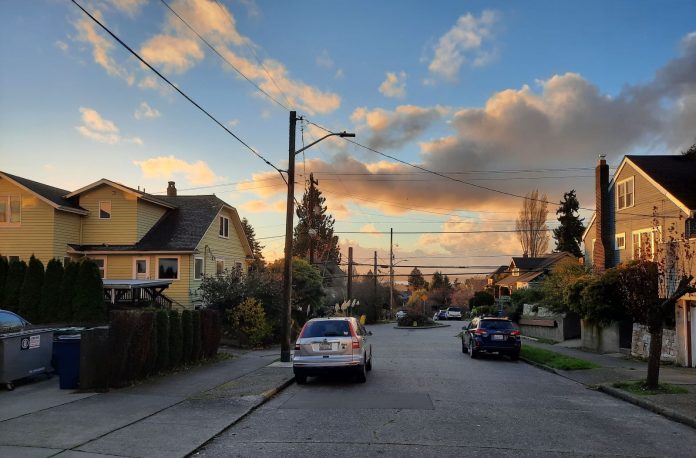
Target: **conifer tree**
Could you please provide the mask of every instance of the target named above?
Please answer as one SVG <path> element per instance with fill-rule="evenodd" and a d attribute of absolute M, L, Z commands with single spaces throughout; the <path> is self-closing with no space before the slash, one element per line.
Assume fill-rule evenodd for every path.
<path fill-rule="evenodd" d="M 315 184 L 319 183 L 311 178 L 311 185 L 305 192 L 301 202 L 296 210 L 298 222 L 294 229 L 293 255 L 306 260 L 310 260 L 310 242 L 313 246 L 315 263 L 329 261 L 340 263 L 341 255 L 338 245 L 338 236 L 335 236 L 333 227 L 335 220 L 332 215 L 327 213 L 326 199 Z M 310 228 L 314 231 L 314 236 L 310 236 Z"/>
<path fill-rule="evenodd" d="M 41 300 L 39 312 L 39 319 L 44 323 L 57 322 L 57 316 L 60 306 L 60 295 L 61 283 L 64 271 L 62 264 L 59 260 L 54 258 L 49 261 L 47 265 L 43 286 L 41 292 Z"/>
<path fill-rule="evenodd" d="M 98 323 L 107 320 L 107 312 L 104 299 L 103 285 L 98 266 L 95 262 L 89 259 L 85 259 L 80 262 L 77 278 L 75 285 L 75 294 L 73 303 L 74 311 L 74 318 L 81 323 Z"/>
<path fill-rule="evenodd" d="M 577 257 L 582 256 L 580 245 L 583 233 L 585 229 L 581 218 L 577 214 L 579 207 L 579 203 L 574 190 L 565 193 L 556 213 L 561 226 L 553 230 L 553 235 L 556 240 L 556 251 L 561 252 L 568 252 Z"/>
<path fill-rule="evenodd" d="M 75 293 L 75 286 L 79 269 L 79 262 L 68 262 L 65 267 L 60 286 L 59 301 L 59 306 L 54 318 L 58 322 L 69 322 L 73 320 L 74 316 L 74 309 L 73 304 Z"/>
<path fill-rule="evenodd" d="M 40 311 L 41 295 L 41 291 L 45 275 L 43 263 L 32 254 L 28 264 L 20 292 L 19 309 L 19 314 L 29 321 L 35 323 L 39 323 L 41 319 L 39 315 Z"/>
<path fill-rule="evenodd" d="M 241 220 L 242 227 L 247 238 L 250 246 L 252 250 L 254 257 L 254 261 L 252 264 L 253 268 L 257 270 L 262 270 L 265 266 L 265 260 L 262 251 L 264 246 L 260 244 L 256 238 L 255 230 L 246 217 Z"/>
<path fill-rule="evenodd" d="M 0 256 L 0 308 L 4 308 L 5 287 L 9 268 L 9 264 L 8 259 L 4 256 Z"/>
<path fill-rule="evenodd" d="M 14 260 L 9 263 L 5 287 L 4 305 L 5 309 L 15 312 L 19 312 L 20 293 L 25 274 L 28 265 L 23 261 Z"/>

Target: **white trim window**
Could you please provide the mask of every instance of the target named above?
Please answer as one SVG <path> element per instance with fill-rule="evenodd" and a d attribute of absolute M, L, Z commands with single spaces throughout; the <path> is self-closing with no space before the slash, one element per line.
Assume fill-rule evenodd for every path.
<path fill-rule="evenodd" d="M 632 259 L 644 259 L 653 260 L 655 252 L 655 241 L 657 231 L 651 228 L 647 229 L 643 229 L 632 232 Z"/>
<path fill-rule="evenodd" d="M 219 236 L 225 238 L 229 238 L 229 218 L 228 218 L 224 216 L 220 216 L 219 219 Z"/>
<path fill-rule="evenodd" d="M 617 183 L 616 187 L 617 203 L 617 211 L 625 208 L 633 207 L 635 202 L 634 195 L 634 177 L 630 177 Z"/>
<path fill-rule="evenodd" d="M 519 276 L 520 274 L 520 269 L 516 267 L 512 269 L 512 276 Z"/>
<path fill-rule="evenodd" d="M 157 257 L 157 279 L 165 279 L 178 280 L 180 271 L 179 266 L 179 257 L 178 256 L 174 257 Z"/>
<path fill-rule="evenodd" d="M 21 195 L 2 195 L 0 198 L 0 226 L 19 226 L 21 223 Z"/>
<path fill-rule="evenodd" d="M 89 256 L 89 260 L 90 259 L 96 263 L 99 269 L 101 279 L 105 279 L 106 278 L 107 270 L 107 257 L 105 256 Z"/>
<path fill-rule="evenodd" d="M 222 259 L 217 259 L 216 262 L 216 275 L 219 276 L 223 275 L 224 274 L 225 266 L 225 261 Z"/>
<path fill-rule="evenodd" d="M 625 232 L 621 233 L 615 234 L 615 249 L 618 250 L 622 250 L 626 248 L 626 236 Z"/>
<path fill-rule="evenodd" d="M 108 201 L 99 201 L 99 219 L 111 219 L 112 209 L 111 202 L 110 200 Z"/>
<path fill-rule="evenodd" d="M 195 256 L 194 259 L 194 279 L 196 280 L 200 280 L 203 278 L 205 270 L 204 260 L 204 256 Z"/>

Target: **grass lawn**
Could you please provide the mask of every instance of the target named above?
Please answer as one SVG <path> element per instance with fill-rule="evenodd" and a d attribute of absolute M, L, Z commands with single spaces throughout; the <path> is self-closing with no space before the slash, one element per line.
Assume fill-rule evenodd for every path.
<path fill-rule="evenodd" d="M 543 349 L 523 345 L 521 351 L 521 357 L 529 360 L 538 363 L 557 369 L 564 370 L 568 370 L 589 369 L 601 367 L 601 366 L 589 361 L 567 356 Z"/>
<path fill-rule="evenodd" d="M 686 388 L 674 385 L 666 384 L 659 384 L 658 389 L 656 390 L 649 390 L 644 387 L 645 381 L 636 381 L 632 382 L 622 382 L 614 383 L 612 386 L 637 395 L 673 394 L 684 394 L 689 392 Z"/>

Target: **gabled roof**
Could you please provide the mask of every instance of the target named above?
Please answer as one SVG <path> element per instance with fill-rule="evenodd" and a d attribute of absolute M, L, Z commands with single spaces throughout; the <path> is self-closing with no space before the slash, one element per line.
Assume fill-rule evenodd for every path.
<path fill-rule="evenodd" d="M 90 213 L 78 205 L 76 199 L 71 199 L 66 197 L 69 191 L 51 186 L 21 177 L 0 171 L 0 178 L 6 179 L 21 188 L 35 195 L 43 201 L 58 210 L 70 212 L 85 215 Z"/>
<path fill-rule="evenodd" d="M 85 192 L 103 185 L 110 186 L 125 192 L 129 194 L 134 195 L 143 200 L 172 209 L 176 207 L 159 196 L 155 196 L 141 191 L 104 178 L 83 187 L 64 196 L 67 198 L 75 197 Z"/>
<path fill-rule="evenodd" d="M 667 194 L 677 204 L 691 211 L 696 210 L 696 185 L 694 181 L 696 174 L 696 157 L 680 155 L 653 155 L 647 156 L 629 155 L 625 158 L 647 175 L 648 180 L 657 185 L 656 187 Z M 621 166 L 615 175 L 617 177 Z"/>
<path fill-rule="evenodd" d="M 490 278 L 496 275 L 499 275 L 504 273 L 507 272 L 509 266 L 507 265 L 501 265 L 494 271 L 487 275 L 487 278 Z"/>
<path fill-rule="evenodd" d="M 515 267 L 523 271 L 541 271 L 548 268 L 559 261 L 565 258 L 575 258 L 572 254 L 565 252 L 558 252 L 544 255 L 540 257 L 513 257 L 512 260 L 511 267 Z"/>

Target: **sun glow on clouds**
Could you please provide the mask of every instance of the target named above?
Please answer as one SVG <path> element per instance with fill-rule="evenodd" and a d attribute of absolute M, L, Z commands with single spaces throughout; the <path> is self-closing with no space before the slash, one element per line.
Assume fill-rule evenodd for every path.
<path fill-rule="evenodd" d="M 171 155 L 152 158 L 141 161 L 133 161 L 133 164 L 139 166 L 144 177 L 152 179 L 170 179 L 177 175 L 183 176 L 187 181 L 193 185 L 211 185 L 223 181 L 224 177 L 217 176 L 204 161 L 198 161 L 190 163 Z"/>
<path fill-rule="evenodd" d="M 379 92 L 387 97 L 398 98 L 404 98 L 406 95 L 406 80 L 407 76 L 405 72 L 401 71 L 399 74 L 392 72 L 387 72 L 385 81 L 379 86 Z"/>
<path fill-rule="evenodd" d="M 80 109 L 83 125 L 77 126 L 76 130 L 85 137 L 98 142 L 113 145 L 121 142 L 132 143 L 142 145 L 143 143 L 139 137 L 133 137 L 125 138 L 120 136 L 118 127 L 111 121 L 103 118 L 96 110 L 89 108 L 81 107 Z"/>

